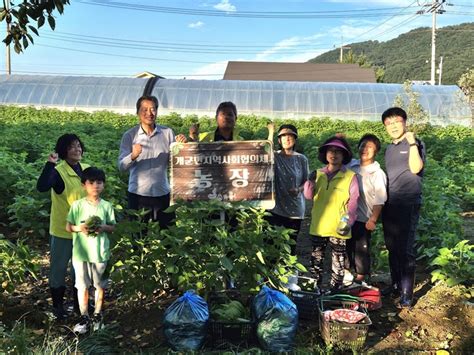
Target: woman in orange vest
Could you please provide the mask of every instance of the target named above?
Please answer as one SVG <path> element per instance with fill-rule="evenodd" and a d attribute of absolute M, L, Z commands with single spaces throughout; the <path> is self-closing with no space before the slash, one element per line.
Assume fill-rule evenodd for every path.
<path fill-rule="evenodd" d="M 351 227 L 356 218 L 357 202 L 359 195 L 359 190 L 357 178 L 354 172 L 343 166 L 352 160 L 352 153 L 349 145 L 342 135 L 336 135 L 325 141 L 319 149 L 318 159 L 327 166 L 312 173 L 304 187 L 304 195 L 306 199 L 313 200 L 313 206 L 311 214 L 310 234 L 312 241 L 312 250 L 310 271 L 317 284 L 315 292 L 320 294 L 322 281 L 323 261 L 325 250 L 328 242 L 332 251 L 332 261 L 330 285 L 330 291 L 336 291 L 342 287 L 346 254 L 346 240 L 351 238 Z"/>
<path fill-rule="evenodd" d="M 50 236 L 50 269 L 49 282 L 53 305 L 53 312 L 57 319 L 62 319 L 67 317 L 63 304 L 66 287 L 67 268 L 72 255 L 72 234 L 66 231 L 66 218 L 72 202 L 85 196 L 85 192 L 81 184 L 82 171 L 89 166 L 80 163 L 85 149 L 83 143 L 76 134 L 63 134 L 57 141 L 54 152 L 49 155 L 47 161 L 37 182 L 37 190 L 41 192 L 51 191 Z M 74 302 L 74 309 L 78 311 L 77 292 L 73 292 Z M 71 265 L 70 275 L 74 282 L 74 272 Z"/>

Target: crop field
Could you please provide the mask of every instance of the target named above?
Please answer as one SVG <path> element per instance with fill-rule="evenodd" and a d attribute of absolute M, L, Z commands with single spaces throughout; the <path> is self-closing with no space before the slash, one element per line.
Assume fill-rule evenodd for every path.
<path fill-rule="evenodd" d="M 256 290 L 259 280 L 266 277 L 271 285 L 276 285 L 293 270 L 305 268 L 287 251 L 288 232 L 265 227 L 262 211 L 246 207 L 237 208 L 215 202 L 205 203 L 179 204 L 176 208 L 178 224 L 165 232 L 143 222 L 134 222 L 127 218 L 126 203 L 127 176 L 117 171 L 118 150 L 122 133 L 137 123 L 137 118 L 105 112 L 90 113 L 0 106 L 0 298 L 0 353 L 80 351 L 86 353 L 168 352 L 162 333 L 162 317 L 167 305 L 186 290 L 194 289 L 202 294 L 222 286 L 220 275 L 229 274 L 247 290 Z M 474 209 L 474 138 L 472 128 L 453 126 L 444 128 L 419 125 L 412 128 L 427 146 L 427 158 L 423 190 L 423 203 L 417 236 L 418 260 L 416 303 L 412 311 L 397 311 L 389 299 L 384 300 L 384 307 L 371 315 L 374 325 L 370 330 L 365 350 L 378 351 L 445 350 L 459 352 L 474 348 L 474 310 L 473 306 L 474 252 L 472 230 L 472 213 Z M 106 328 L 88 337 L 78 338 L 69 331 L 75 322 L 60 324 L 52 321 L 48 314 L 49 307 L 47 279 L 48 271 L 48 237 L 50 200 L 49 193 L 36 192 L 36 181 L 58 137 L 65 133 L 76 133 L 87 148 L 82 161 L 105 170 L 107 179 L 103 198 L 113 203 L 119 220 L 117 230 L 111 238 L 113 246 L 108 274 L 112 282 L 105 299 Z M 357 140 L 366 133 L 375 133 L 383 143 L 382 151 L 377 157 L 383 168 L 383 151 L 389 139 L 381 122 L 334 121 L 328 118 L 314 118 L 309 120 L 285 121 L 297 125 L 299 135 L 297 149 L 308 157 L 311 171 L 321 166 L 317 159 L 317 147 L 328 137 L 338 132 L 345 134 L 355 153 Z M 331 352 L 319 338 L 316 322 L 301 322 L 295 347 L 301 352 Z M 187 133 L 188 126 L 199 121 L 202 132 L 213 128 L 214 120 L 210 118 L 174 114 L 157 118 L 158 123 L 171 127 L 177 133 Z M 266 139 L 268 118 L 239 115 L 237 124 L 244 139 Z M 376 274 L 387 275 L 388 259 L 380 223 L 372 238 L 373 267 Z M 206 217 L 223 209 L 236 216 L 240 226 L 235 231 L 206 221 Z M 260 353 L 256 345 L 249 349 L 231 348 L 233 352 L 245 351 Z M 264 260 L 274 260 L 278 267 L 268 266 Z M 265 244 L 264 238 L 275 240 L 271 247 Z M 277 128 L 283 120 L 275 120 Z M 466 224 L 471 226 L 469 233 L 465 228 Z"/>

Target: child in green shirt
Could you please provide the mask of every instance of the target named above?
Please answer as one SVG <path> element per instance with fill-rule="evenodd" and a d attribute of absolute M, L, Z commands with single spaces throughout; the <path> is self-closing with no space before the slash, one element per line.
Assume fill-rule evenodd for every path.
<path fill-rule="evenodd" d="M 113 232 L 115 223 L 114 211 L 111 203 L 103 200 L 100 196 L 104 188 L 105 180 L 105 172 L 92 166 L 83 171 L 81 182 L 82 186 L 86 192 L 86 197 L 78 200 L 72 204 L 67 217 L 66 231 L 73 233 L 73 242 L 72 261 L 75 272 L 75 287 L 77 288 L 81 320 L 74 328 L 74 332 L 81 334 L 88 332 L 92 324 L 96 327 L 100 325 L 102 321 L 101 311 L 103 302 L 104 293 L 103 276 L 110 253 L 109 240 L 107 234 Z M 89 286 L 95 286 L 95 305 L 94 314 L 91 321 L 88 312 Z"/>

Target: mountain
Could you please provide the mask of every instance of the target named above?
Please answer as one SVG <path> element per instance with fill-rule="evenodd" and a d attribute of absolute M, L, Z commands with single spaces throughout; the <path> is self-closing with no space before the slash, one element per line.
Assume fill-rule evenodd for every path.
<path fill-rule="evenodd" d="M 385 72 L 382 82 L 391 83 L 402 83 L 406 80 L 430 80 L 431 66 L 431 28 L 423 27 L 412 30 L 386 42 L 368 41 L 350 44 L 354 55 L 358 56 L 363 54 L 372 65 L 384 68 Z M 436 38 L 436 66 L 438 67 L 440 56 L 443 56 L 442 78 L 442 84 L 455 84 L 463 73 L 474 66 L 474 22 L 438 28 Z M 340 49 L 334 49 L 308 61 L 318 63 L 335 63 L 339 61 Z M 436 81 L 438 83 L 438 74 L 435 75 Z"/>

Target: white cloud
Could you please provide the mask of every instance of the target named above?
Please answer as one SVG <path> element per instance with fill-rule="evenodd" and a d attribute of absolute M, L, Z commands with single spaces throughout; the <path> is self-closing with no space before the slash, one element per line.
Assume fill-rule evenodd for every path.
<path fill-rule="evenodd" d="M 191 28 L 199 28 L 203 26 L 204 24 L 204 22 L 200 21 L 196 21 L 198 22 L 188 24 L 188 27 Z"/>
<path fill-rule="evenodd" d="M 227 66 L 227 60 L 225 61 L 221 61 L 210 64 L 205 65 L 195 70 L 193 74 L 186 77 L 188 79 L 196 79 L 203 80 L 201 79 L 214 80 L 219 80 L 223 78 L 223 75 Z"/>
<path fill-rule="evenodd" d="M 301 52 L 293 55 L 282 55 L 278 53 L 284 51 L 288 52 L 292 47 L 296 50 L 298 45 L 308 45 L 308 43 L 316 43 L 317 39 L 325 38 L 326 34 L 318 34 L 304 37 L 293 37 L 279 41 L 273 47 L 255 55 L 253 58 L 233 58 L 228 60 L 237 61 L 264 61 L 297 62 L 305 62 L 327 51 L 327 49 L 309 49 L 306 51 L 297 50 Z M 187 76 L 187 79 L 205 79 L 218 80 L 223 78 L 227 65 L 228 61 L 227 60 L 205 65 L 194 71 L 192 75 Z"/>
<path fill-rule="evenodd" d="M 278 42 L 271 48 L 260 53 L 255 56 L 254 60 L 259 61 L 269 60 L 288 61 L 292 62 L 305 61 L 312 58 L 317 55 L 319 55 L 314 53 L 321 53 L 327 50 L 326 49 L 322 50 L 309 49 L 306 51 L 302 50 L 297 46 L 305 45 L 306 48 L 309 43 L 317 45 L 317 40 L 325 37 L 325 34 L 321 34 L 323 33 L 309 36 L 301 37 L 297 36 L 282 40 Z M 291 51 L 291 49 L 298 50 L 300 53 L 292 55 L 287 54 L 278 56 L 279 52 L 285 51 Z"/>
<path fill-rule="evenodd" d="M 236 10 L 236 6 L 232 5 L 229 0 L 221 0 L 221 2 L 213 6 L 215 9 L 227 12 L 235 12 Z"/>

